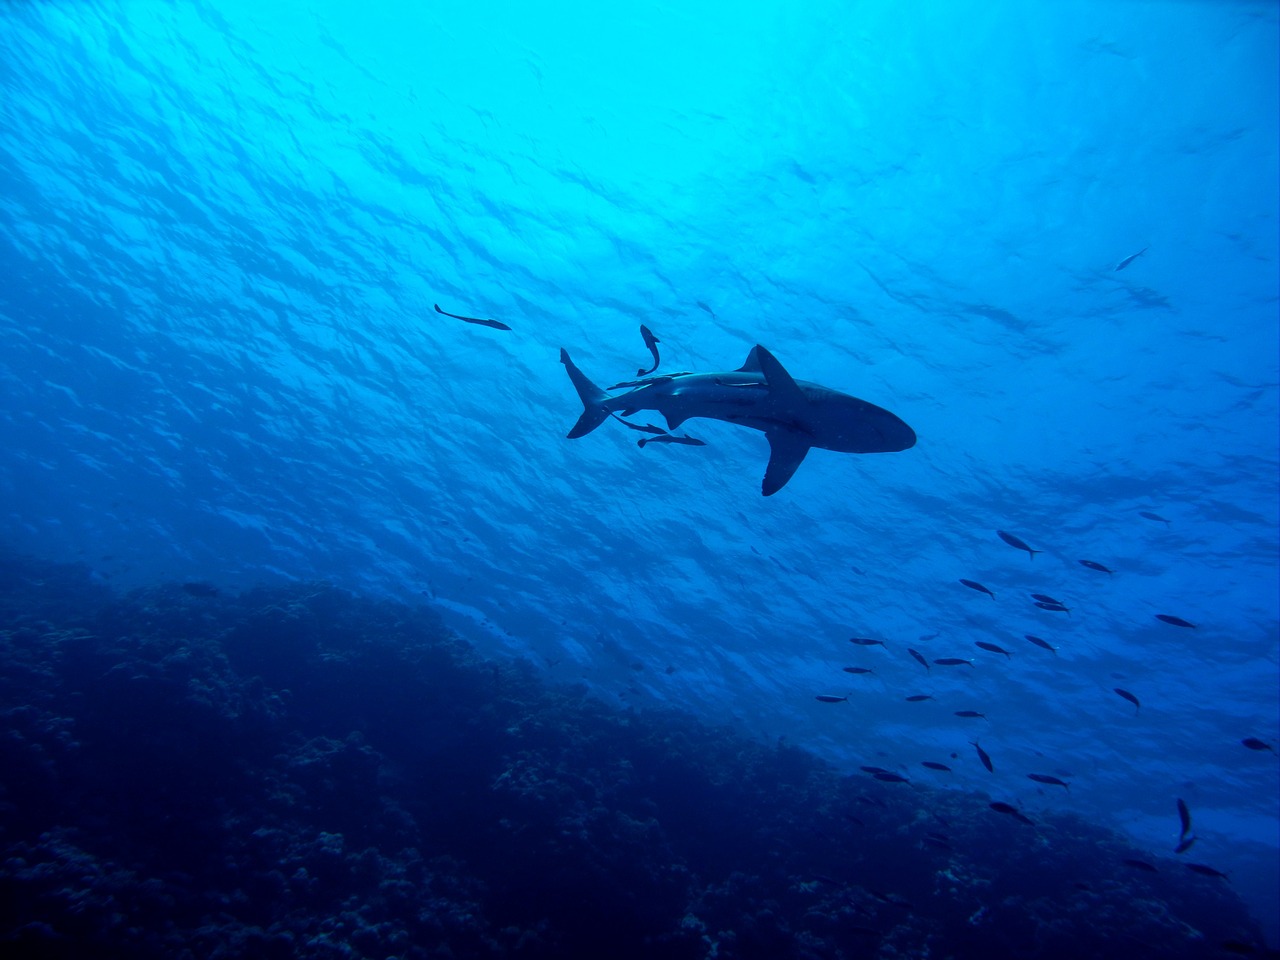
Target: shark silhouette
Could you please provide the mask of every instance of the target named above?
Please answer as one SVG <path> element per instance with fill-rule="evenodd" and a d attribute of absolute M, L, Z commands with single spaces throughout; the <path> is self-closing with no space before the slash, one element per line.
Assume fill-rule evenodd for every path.
<path fill-rule="evenodd" d="M 722 373 L 660 375 L 621 385 L 635 388 L 612 397 L 583 374 L 563 348 L 560 355 L 585 409 L 566 437 L 574 439 L 587 435 L 617 411 L 626 416 L 641 410 L 655 410 L 666 418 L 670 430 L 678 428 L 685 420 L 699 417 L 720 420 L 763 431 L 770 444 L 770 458 L 762 483 L 763 496 L 773 495 L 789 481 L 812 447 L 848 453 L 898 452 L 916 444 L 916 433 L 897 416 L 875 405 L 821 385 L 794 379 L 766 348 L 756 344 L 740 369 Z"/>

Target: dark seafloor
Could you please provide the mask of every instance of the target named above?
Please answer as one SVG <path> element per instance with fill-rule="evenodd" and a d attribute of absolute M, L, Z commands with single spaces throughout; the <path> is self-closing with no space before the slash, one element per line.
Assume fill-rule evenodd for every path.
<path fill-rule="evenodd" d="M 198 584 L 169 584 L 119 595 L 95 580 L 89 570 L 4 555 L 0 564 L 0 956 L 66 958 L 710 958 L 1165 958 L 1263 955 L 1260 931 L 1226 880 L 1194 874 L 1174 858 L 1136 849 L 1117 834 L 1067 815 L 1022 822 L 991 809 L 991 797 L 842 775 L 797 747 L 756 741 L 667 710 L 617 710 L 589 696 L 584 686 L 548 681 L 528 662 L 485 659 L 446 630 L 431 609 L 363 599 L 319 583 L 229 596 Z"/>

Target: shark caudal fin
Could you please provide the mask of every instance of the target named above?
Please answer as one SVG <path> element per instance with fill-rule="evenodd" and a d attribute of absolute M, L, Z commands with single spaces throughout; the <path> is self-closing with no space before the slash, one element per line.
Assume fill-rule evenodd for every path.
<path fill-rule="evenodd" d="M 560 354 L 560 362 L 566 366 L 570 378 L 584 406 L 584 411 L 567 435 L 567 438 L 574 439 L 584 436 L 595 429 L 609 417 L 609 411 L 604 404 L 609 398 L 607 394 L 586 377 L 573 362 L 566 351 L 562 348 Z"/>

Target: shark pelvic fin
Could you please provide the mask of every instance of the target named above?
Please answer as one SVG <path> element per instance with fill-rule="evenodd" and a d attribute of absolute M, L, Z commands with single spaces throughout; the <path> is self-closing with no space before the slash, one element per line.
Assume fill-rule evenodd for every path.
<path fill-rule="evenodd" d="M 591 432 L 608 418 L 609 410 L 605 405 L 609 398 L 607 394 L 597 386 L 574 364 L 566 350 L 561 348 L 560 362 L 565 365 L 571 380 L 584 406 L 584 411 L 566 436 L 572 439 L 579 438 Z"/>
<path fill-rule="evenodd" d="M 811 445 L 804 436 L 796 432 L 782 428 L 766 430 L 766 436 L 770 445 L 770 459 L 762 482 L 762 492 L 764 496 L 769 496 L 781 489 L 790 479 L 803 461 Z"/>

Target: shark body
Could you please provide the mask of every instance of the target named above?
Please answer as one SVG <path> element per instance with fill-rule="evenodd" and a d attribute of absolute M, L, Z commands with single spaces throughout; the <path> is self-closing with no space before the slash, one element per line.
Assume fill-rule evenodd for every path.
<path fill-rule="evenodd" d="M 584 411 L 567 436 L 573 440 L 591 432 L 614 412 L 626 416 L 645 409 L 661 413 L 673 431 L 688 419 L 702 417 L 745 426 L 762 431 L 770 443 L 770 456 L 762 484 L 763 496 L 773 495 L 787 483 L 812 447 L 847 453 L 898 452 L 916 444 L 916 433 L 898 417 L 883 408 L 816 383 L 795 380 L 766 348 L 756 345 L 738 370 L 717 373 L 660 375 L 628 383 L 629 391 L 612 397 L 584 375 L 562 348 L 560 357 L 584 405 Z"/>

